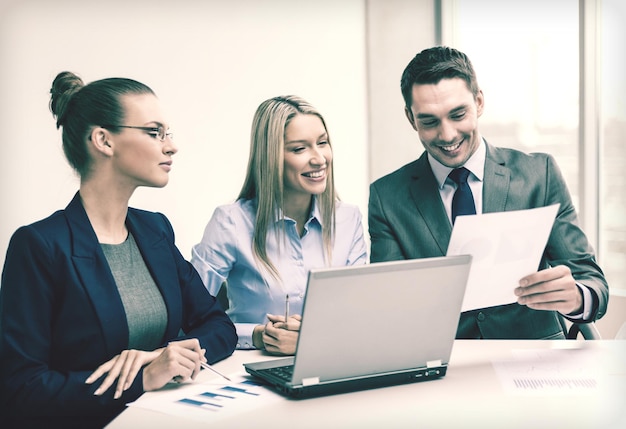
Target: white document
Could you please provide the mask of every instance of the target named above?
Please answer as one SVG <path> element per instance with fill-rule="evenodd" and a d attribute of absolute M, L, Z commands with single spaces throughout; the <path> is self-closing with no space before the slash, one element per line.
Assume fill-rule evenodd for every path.
<path fill-rule="evenodd" d="M 589 349 L 575 349 L 512 349 L 512 359 L 503 361 L 499 360 L 492 362 L 502 386 L 507 394 L 515 394 L 549 396 L 555 394 L 571 394 L 576 395 L 587 394 L 596 395 L 605 382 L 604 373 L 610 372 L 610 368 L 598 364 L 598 355 L 597 350 Z"/>
<path fill-rule="evenodd" d="M 233 418 L 242 413 L 247 413 L 274 402 L 285 400 L 282 396 L 261 385 L 246 373 L 230 375 L 232 382 L 228 383 L 218 382 L 210 382 L 204 383 L 191 381 L 179 384 L 173 383 L 157 391 L 147 392 L 135 401 L 127 404 L 128 406 L 142 408 L 184 418 L 208 423 L 223 419 Z M 181 428 L 186 424 L 182 420 Z"/>
<path fill-rule="evenodd" d="M 466 291 L 461 311 L 513 303 L 518 300 L 513 291 L 518 285 L 521 278 L 537 271 L 544 250 L 546 245 L 560 204 L 550 206 L 525 210 L 501 212 L 457 217 L 450 239 L 447 255 L 471 254 L 473 258 Z"/>

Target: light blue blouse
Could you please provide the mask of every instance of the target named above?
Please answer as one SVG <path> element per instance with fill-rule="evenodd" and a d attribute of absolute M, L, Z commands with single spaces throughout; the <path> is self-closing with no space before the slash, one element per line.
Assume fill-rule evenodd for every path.
<path fill-rule="evenodd" d="M 198 272 L 209 292 L 216 297 L 223 283 L 228 281 L 229 308 L 227 312 L 234 323 L 239 337 L 237 349 L 253 349 L 252 334 L 255 326 L 267 323 L 267 314 L 284 315 L 286 294 L 288 294 L 290 314 L 301 314 L 309 269 L 325 267 L 320 214 L 314 198 L 310 218 L 306 223 L 302 238 L 298 234 L 295 221 L 291 219 L 277 220 L 269 229 L 267 237 L 267 254 L 281 276 L 281 281 L 275 280 L 255 258 L 252 252 L 252 242 L 256 212 L 256 200 L 239 200 L 234 203 L 217 207 L 208 223 L 201 242 L 193 246 L 191 262 Z M 336 229 L 331 266 L 359 265 L 367 263 L 367 252 L 362 223 L 362 216 L 357 206 L 338 201 L 336 208 Z M 277 239 L 276 230 L 283 221 L 285 225 L 284 240 Z"/>

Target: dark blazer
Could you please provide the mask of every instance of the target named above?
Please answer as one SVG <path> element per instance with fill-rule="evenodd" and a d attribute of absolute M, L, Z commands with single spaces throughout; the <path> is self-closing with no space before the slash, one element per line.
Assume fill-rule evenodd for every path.
<path fill-rule="evenodd" d="M 101 396 L 92 395 L 101 380 L 87 386 L 83 381 L 100 365 L 128 347 L 128 327 L 122 302 L 108 264 L 77 193 L 65 210 L 58 211 L 45 219 L 18 229 L 11 238 L 3 271 L 0 293 L 0 413 L 5 419 L 13 415 L 13 422 L 6 422 L 1 427 L 100 427 L 124 409 L 126 403 L 136 400 L 143 393 L 143 372 L 139 373 L 131 387 L 117 400 L 113 399 L 114 387 Z M 232 354 L 237 340 L 234 325 L 206 289 L 192 265 L 185 260 L 175 245 L 172 227 L 165 215 L 129 208 L 126 225 L 134 237 L 146 264 L 161 292 L 167 309 L 167 323 L 163 344 L 175 339 L 198 338 L 209 362 L 219 361 Z"/>
<path fill-rule="evenodd" d="M 608 299 L 608 286 L 585 235 L 578 225 L 577 217 L 567 186 L 553 157 L 547 154 L 527 154 L 511 149 L 497 148 L 487 144 L 487 149 L 483 185 L 483 213 L 519 210 L 546 206 L 559 203 L 560 207 L 538 270 L 562 264 L 570 268 L 576 281 L 591 288 L 594 302 L 591 321 L 602 317 L 606 311 Z M 452 228 L 439 193 L 440 192 L 425 151 L 421 157 L 371 184 L 368 211 L 371 242 L 371 262 L 441 256 L 446 254 Z M 456 338 L 508 338 L 521 339 L 564 338 L 563 321 L 556 312 L 534 310 L 515 304 L 475 310 L 462 313 Z"/>

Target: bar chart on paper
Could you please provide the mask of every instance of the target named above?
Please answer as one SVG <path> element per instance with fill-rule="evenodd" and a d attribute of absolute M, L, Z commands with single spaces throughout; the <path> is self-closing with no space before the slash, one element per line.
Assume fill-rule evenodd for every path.
<path fill-rule="evenodd" d="M 602 372 L 598 365 L 584 350 L 566 349 L 552 349 L 550 350 L 514 350 L 512 359 L 505 361 L 495 361 L 493 364 L 503 387 L 508 393 L 527 394 L 548 394 L 553 392 L 579 394 L 591 394 L 595 393 L 602 378 Z M 576 354 L 576 359 L 571 359 L 571 354 Z"/>
<path fill-rule="evenodd" d="M 229 384 L 217 383 L 188 383 L 172 387 L 159 392 L 152 392 L 150 396 L 145 395 L 128 406 L 143 408 L 168 414 L 192 419 L 204 422 L 209 422 L 228 417 L 260 407 L 277 400 L 282 400 L 281 396 L 262 386 L 245 376 L 233 377 Z"/>
<path fill-rule="evenodd" d="M 516 388 L 521 389 L 569 389 L 567 390 L 576 389 L 595 389 L 597 386 L 597 380 L 592 378 L 572 379 L 548 378 L 531 379 L 523 378 L 520 379 L 514 378 L 513 382 Z"/>
<path fill-rule="evenodd" d="M 255 397 L 262 395 L 252 389 L 257 385 L 250 381 L 246 380 L 239 383 L 239 386 L 228 385 L 214 388 L 210 391 L 206 391 L 196 394 L 191 397 L 185 397 L 178 400 L 178 404 L 186 405 L 214 412 L 219 412 L 224 410 L 231 406 L 234 407 L 238 405 L 234 403 L 247 395 Z"/>

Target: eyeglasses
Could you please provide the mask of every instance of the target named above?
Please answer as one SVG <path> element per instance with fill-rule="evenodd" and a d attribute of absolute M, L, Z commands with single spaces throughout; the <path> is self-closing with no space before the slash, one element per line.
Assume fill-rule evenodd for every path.
<path fill-rule="evenodd" d="M 163 126 L 153 127 L 134 126 L 118 125 L 101 125 L 102 128 L 124 128 L 137 129 L 145 131 L 151 136 L 163 142 L 168 136 L 172 141 L 173 137 L 173 133 L 166 130 Z"/>

